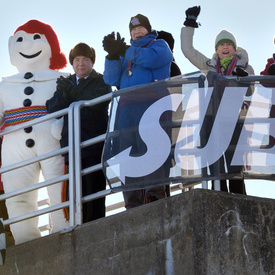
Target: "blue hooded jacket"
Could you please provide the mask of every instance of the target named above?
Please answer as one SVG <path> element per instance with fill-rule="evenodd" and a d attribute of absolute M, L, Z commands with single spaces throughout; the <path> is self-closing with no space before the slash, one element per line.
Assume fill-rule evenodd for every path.
<path fill-rule="evenodd" d="M 168 45 L 164 40 L 156 40 L 157 36 L 157 33 L 154 29 L 152 32 L 136 40 L 130 40 L 131 46 L 128 48 L 124 57 L 122 57 L 118 60 L 109 60 L 105 57 L 105 63 L 104 80 L 106 84 L 119 87 L 121 89 L 136 85 L 148 83 L 163 79 L 170 77 L 170 68 L 173 57 Z M 129 67 L 132 72 L 131 76 L 126 75 Z"/>

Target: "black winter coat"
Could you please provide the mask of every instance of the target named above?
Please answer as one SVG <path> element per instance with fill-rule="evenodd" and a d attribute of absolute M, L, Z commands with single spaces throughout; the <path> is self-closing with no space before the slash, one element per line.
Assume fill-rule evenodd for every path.
<path fill-rule="evenodd" d="M 82 100 L 90 100 L 111 92 L 112 92 L 111 87 L 104 82 L 102 75 L 93 70 L 88 77 L 79 84 L 74 86 L 69 98 L 61 91 L 57 89 L 52 98 L 46 101 L 46 106 L 49 113 L 52 113 L 69 107 L 71 103 Z M 109 101 L 89 107 L 83 107 L 81 110 L 81 141 L 84 141 L 105 133 L 107 129 L 108 117 L 108 109 Z M 101 157 L 104 142 L 83 148 L 81 152 L 82 158 L 93 157 Z M 62 147 L 68 146 L 68 115 L 64 115 L 64 123 L 62 131 L 62 137 L 60 142 Z M 76 84 L 76 75 L 74 74 L 67 77 L 70 79 Z M 68 163 L 68 153 L 65 156 L 65 162 Z"/>

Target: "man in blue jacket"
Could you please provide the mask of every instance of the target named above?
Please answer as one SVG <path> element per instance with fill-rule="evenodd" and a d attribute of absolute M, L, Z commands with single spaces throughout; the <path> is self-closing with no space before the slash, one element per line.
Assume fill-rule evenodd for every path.
<path fill-rule="evenodd" d="M 130 42 L 131 46 L 127 46 L 123 39 L 118 32 L 116 40 L 114 32 L 104 37 L 103 44 L 104 49 L 108 54 L 105 59 L 105 63 L 104 80 L 106 84 L 122 89 L 141 84 L 153 82 L 170 77 L 170 69 L 173 56 L 168 44 L 163 39 L 157 40 L 158 33 L 152 29 L 149 21 L 147 17 L 141 14 L 138 14 L 130 19 L 129 27 L 131 36 Z M 138 103 L 138 97 L 137 102 L 133 104 L 126 101 L 122 103 L 120 99 L 119 112 L 119 116 L 117 124 L 117 130 L 137 125 L 144 111 L 148 107 L 148 103 Z M 144 198 L 144 190 L 131 191 L 123 192 L 126 210 L 127 209 L 141 205 L 146 202 L 155 200 L 166 197 L 165 186 L 145 189 L 146 193 L 149 199 Z M 132 145 L 132 152 L 136 149 L 136 154 L 141 154 L 146 152 L 146 148 L 144 149 L 140 140 L 136 133 L 129 133 L 119 136 L 120 150 Z M 126 184 L 131 183 L 135 179 L 127 178 Z M 151 175 L 153 179 L 155 175 Z"/>

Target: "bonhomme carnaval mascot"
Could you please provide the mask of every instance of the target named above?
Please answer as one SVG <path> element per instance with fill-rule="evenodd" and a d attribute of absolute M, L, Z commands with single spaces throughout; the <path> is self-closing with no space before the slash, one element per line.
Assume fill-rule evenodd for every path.
<path fill-rule="evenodd" d="M 17 124 L 37 118 L 43 115 L 47 114 L 45 103 L 47 99 L 51 98 L 56 89 L 56 80 L 61 75 L 67 75 L 58 71 L 66 66 L 67 63 L 65 55 L 61 52 L 59 42 L 56 34 L 51 26 L 37 20 L 30 20 L 16 29 L 13 36 L 9 38 L 9 51 L 11 64 L 17 68 L 18 73 L 7 77 L 3 77 L 0 86 L 0 124 L 4 123 L 6 128 L 11 127 Z M 57 120 L 53 119 L 42 123 L 13 132 L 4 136 L 2 147 L 2 165 L 6 166 L 35 157 L 60 148 L 59 140 L 54 137 L 51 133 Z M 39 176 L 41 170 L 45 181 L 64 174 L 64 161 L 62 156 L 55 156 L 55 157 L 4 173 L 3 172 L 2 177 L 5 193 L 29 186 L 39 182 Z M 6 200 L 9 217 L 10 218 L 37 210 L 37 200 L 38 190 L 20 195 Z M 40 237 L 41 235 L 38 225 L 38 217 L 12 224 L 11 229 L 15 239 L 15 244 L 17 244 Z M 62 209 L 51 213 L 52 227 L 52 233 L 63 229 L 67 226 Z M 61 195 L 62 183 L 58 183 L 47 188 L 48 193 L 51 204 L 53 205 L 61 202 Z"/>

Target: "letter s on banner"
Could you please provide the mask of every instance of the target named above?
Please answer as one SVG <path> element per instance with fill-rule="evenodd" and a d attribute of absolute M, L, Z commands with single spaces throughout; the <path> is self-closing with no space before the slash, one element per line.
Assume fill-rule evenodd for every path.
<path fill-rule="evenodd" d="M 170 153 L 171 147 L 171 142 L 169 137 L 160 125 L 159 121 L 162 114 L 166 111 L 176 111 L 183 99 L 184 95 L 180 94 L 171 94 L 160 99 L 151 105 L 144 113 L 139 124 L 139 134 L 147 147 L 147 151 L 144 155 L 137 157 L 130 156 L 131 147 L 130 147 L 116 155 L 107 161 L 108 164 L 119 179 L 125 184 L 125 177 L 138 177 L 145 176 L 155 171 L 163 165 Z M 154 131 L 151 130 L 153 126 Z"/>

